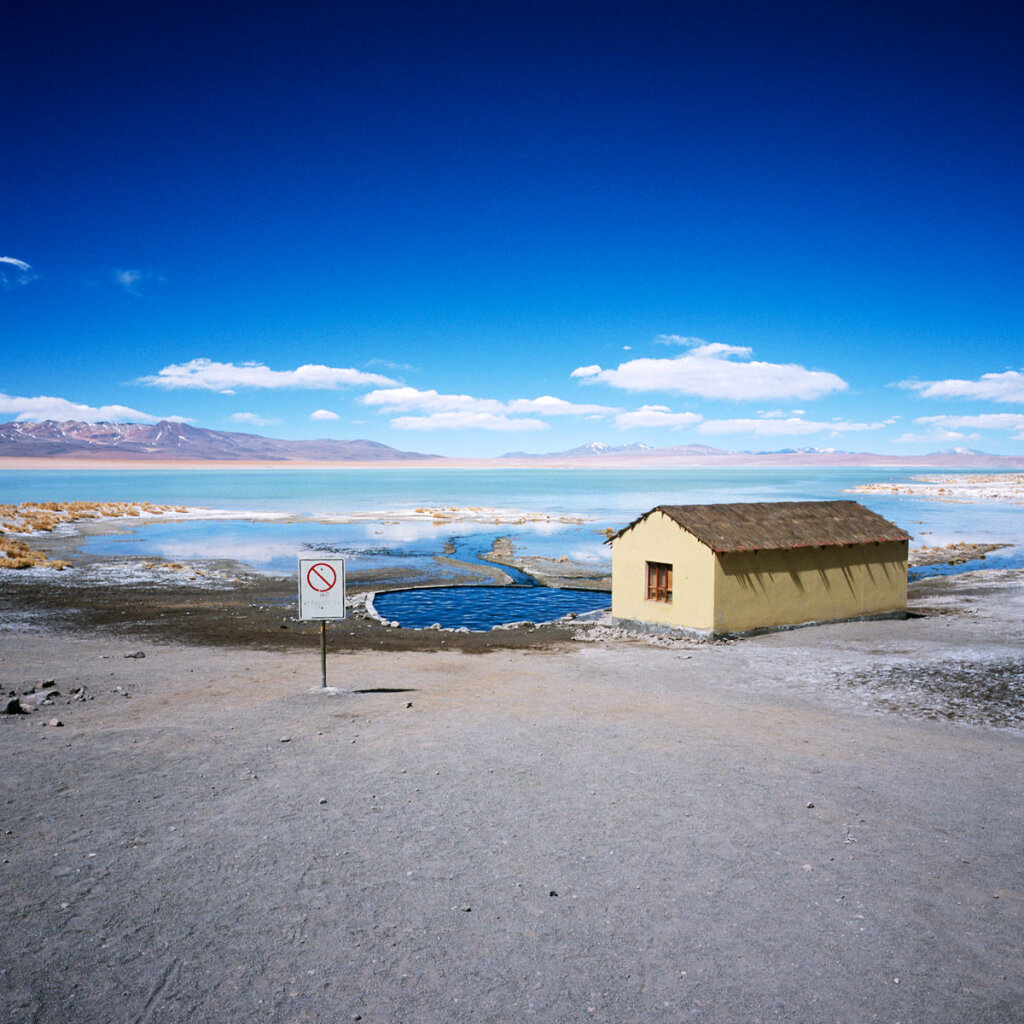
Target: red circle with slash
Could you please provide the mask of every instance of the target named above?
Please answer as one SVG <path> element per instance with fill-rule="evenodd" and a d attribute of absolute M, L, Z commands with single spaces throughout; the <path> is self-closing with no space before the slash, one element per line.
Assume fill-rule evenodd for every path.
<path fill-rule="evenodd" d="M 334 587 L 337 580 L 337 574 L 333 567 L 326 563 L 316 563 L 307 572 L 307 582 L 312 589 L 321 593 L 327 593 Z"/>

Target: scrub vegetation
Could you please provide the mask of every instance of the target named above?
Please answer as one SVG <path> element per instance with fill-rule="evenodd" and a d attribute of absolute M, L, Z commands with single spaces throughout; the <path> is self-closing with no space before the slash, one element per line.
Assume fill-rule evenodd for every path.
<path fill-rule="evenodd" d="M 0 568 L 21 569 L 40 567 L 63 569 L 71 566 L 69 561 L 50 559 L 44 552 L 31 548 L 27 542 L 10 534 L 50 533 L 59 525 L 85 519 L 151 516 L 188 511 L 185 507 L 155 504 L 148 502 L 103 502 L 71 501 L 67 502 L 29 502 L 0 505 Z"/>

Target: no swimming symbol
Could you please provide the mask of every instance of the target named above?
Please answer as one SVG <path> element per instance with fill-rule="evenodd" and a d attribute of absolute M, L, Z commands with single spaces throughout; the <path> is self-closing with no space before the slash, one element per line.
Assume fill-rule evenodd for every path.
<path fill-rule="evenodd" d="M 327 593 L 333 588 L 337 580 L 337 574 L 334 568 L 328 563 L 319 562 L 310 567 L 306 576 L 307 582 L 312 589 L 320 593 Z"/>
<path fill-rule="evenodd" d="M 343 558 L 329 558 L 320 557 L 299 560 L 299 619 L 341 619 L 345 617 L 345 563 Z"/>

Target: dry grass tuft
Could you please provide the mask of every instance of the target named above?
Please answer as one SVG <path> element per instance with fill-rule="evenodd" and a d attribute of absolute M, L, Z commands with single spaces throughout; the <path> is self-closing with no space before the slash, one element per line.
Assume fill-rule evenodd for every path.
<path fill-rule="evenodd" d="M 0 568 L 19 569 L 24 569 L 36 567 L 45 567 L 61 570 L 70 567 L 71 563 L 66 561 L 48 559 L 45 553 L 31 548 L 26 542 L 0 535 Z"/>
<path fill-rule="evenodd" d="M 71 562 L 47 558 L 43 552 L 30 548 L 26 542 L 4 535 L 14 533 L 23 535 L 53 531 L 58 525 L 85 519 L 150 516 L 156 516 L 172 512 L 184 513 L 189 510 L 182 506 L 156 505 L 150 502 L 96 502 L 80 501 L 52 502 L 24 502 L 20 504 L 0 504 L 0 568 L 23 569 L 38 567 L 62 569 L 70 567 Z"/>
<path fill-rule="evenodd" d="M 155 505 L 149 501 L 137 502 L 98 502 L 71 501 L 67 502 L 25 502 L 18 505 L 8 504 L 0 505 L 0 528 L 6 531 L 26 534 L 38 532 L 51 532 L 58 524 L 73 522 L 83 519 L 153 516 L 174 512 L 187 512 L 186 508 L 181 506 Z"/>

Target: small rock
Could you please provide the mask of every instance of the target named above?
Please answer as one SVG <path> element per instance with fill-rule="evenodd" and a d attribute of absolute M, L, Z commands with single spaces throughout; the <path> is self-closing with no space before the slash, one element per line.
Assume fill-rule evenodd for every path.
<path fill-rule="evenodd" d="M 289 736 L 281 736 L 279 742 L 283 743 L 287 743 L 291 741 L 291 737 Z"/>
<path fill-rule="evenodd" d="M 411 701 L 406 701 L 405 704 L 405 708 L 410 710 L 413 706 L 413 702 Z"/>
<path fill-rule="evenodd" d="M 132 653 L 125 654 L 123 658 L 130 659 L 141 659 L 146 657 L 145 652 L 140 650 Z"/>
<path fill-rule="evenodd" d="M 3 714 L 8 715 L 12 715 L 27 714 L 28 712 L 22 705 L 20 701 L 17 697 L 12 697 L 6 701 L 3 710 Z"/>
<path fill-rule="evenodd" d="M 63 727 L 64 725 L 63 721 L 58 718 L 52 718 L 47 724 L 48 726 L 53 727 Z"/>
<path fill-rule="evenodd" d="M 21 699 L 22 705 L 27 708 L 33 707 L 37 708 L 46 704 L 52 704 L 52 697 L 58 695 L 57 690 L 50 690 L 23 695 Z"/>
<path fill-rule="evenodd" d="M 549 890 L 549 897 L 556 897 L 559 895 L 557 891 L 553 890 Z"/>
<path fill-rule="evenodd" d="M 813 802 L 808 802 L 805 806 L 809 809 L 813 809 L 815 806 Z"/>
<path fill-rule="evenodd" d="M 55 679 L 40 680 L 28 681 L 21 684 L 22 688 L 21 691 L 23 695 L 26 695 L 54 688 L 55 686 Z"/>
<path fill-rule="evenodd" d="M 327 804 L 327 798 L 322 797 L 318 800 L 318 804 L 323 805 Z"/>

